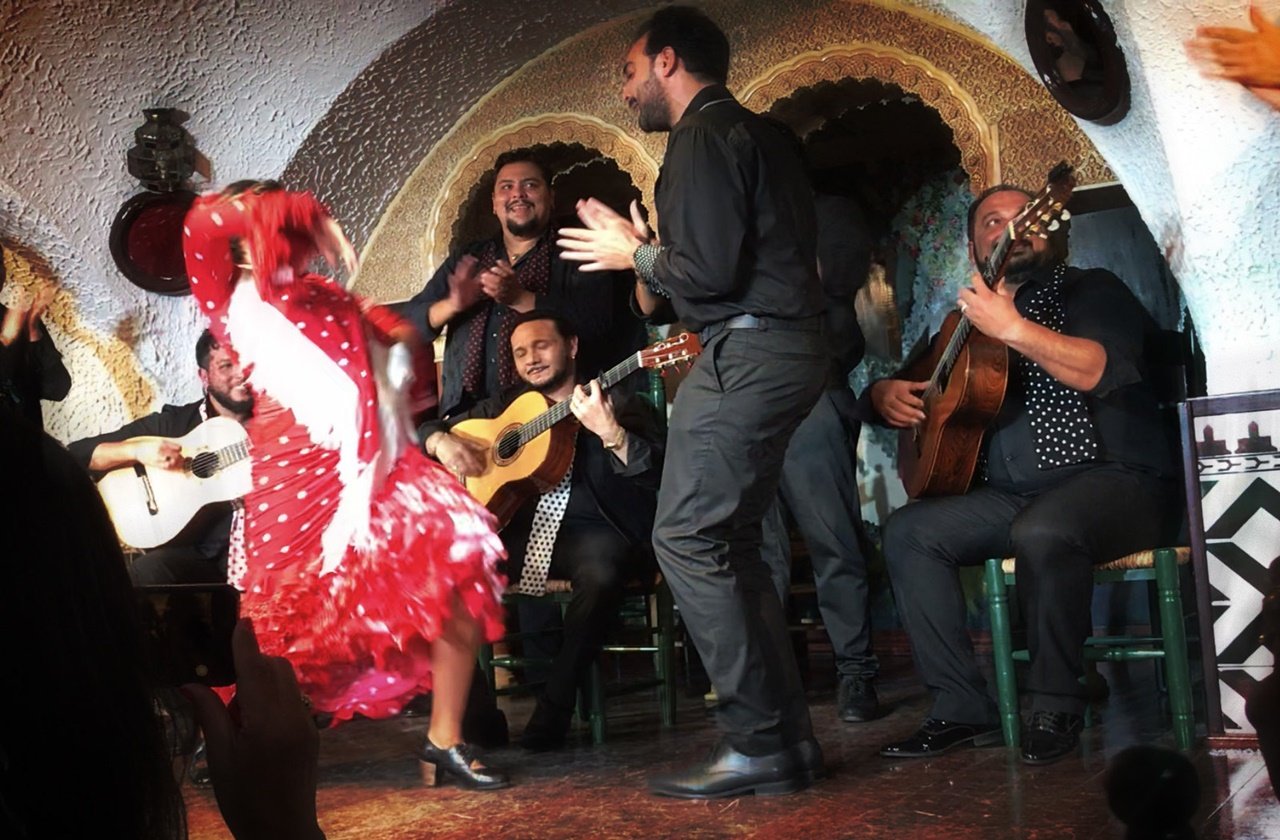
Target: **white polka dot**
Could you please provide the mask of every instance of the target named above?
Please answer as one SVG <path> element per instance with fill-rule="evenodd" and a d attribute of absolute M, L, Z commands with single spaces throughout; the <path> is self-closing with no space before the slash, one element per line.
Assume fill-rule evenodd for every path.
<path fill-rule="evenodd" d="M 214 224 L 218 226 L 223 226 L 224 222 L 220 214 L 215 211 L 211 213 L 210 217 Z"/>

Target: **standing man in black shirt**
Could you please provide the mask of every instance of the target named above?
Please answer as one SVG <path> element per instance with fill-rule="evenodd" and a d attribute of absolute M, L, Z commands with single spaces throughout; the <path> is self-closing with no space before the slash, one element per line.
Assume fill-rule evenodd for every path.
<path fill-rule="evenodd" d="M 725 88 L 730 48 L 724 33 L 697 9 L 664 6 L 641 28 L 625 59 L 623 97 L 637 113 L 641 130 L 671 132 L 656 195 L 661 245 L 650 242 L 636 212 L 628 222 L 591 199 L 578 208 L 586 228 L 561 231 L 565 256 L 585 262 L 584 270 L 636 268 L 638 301 L 647 313 L 667 304 L 687 327 L 699 331 L 705 348 L 680 388 L 672 412 L 654 536 L 656 555 L 719 699 L 718 722 L 724 736 L 710 758 L 685 770 L 650 779 L 650 790 L 661 795 L 700 798 L 791 792 L 806 786 L 823 768 L 779 597 L 761 555 L 761 520 L 775 499 L 787 442 L 822 390 L 826 365 L 821 336 L 822 293 L 816 270 L 816 214 L 802 159 L 782 130 L 741 106 Z"/>
<path fill-rule="evenodd" d="M 985 441 L 984 467 L 975 488 L 960 496 L 927 498 L 896 511 L 884 525 L 884 550 L 896 598 L 924 682 L 935 698 L 931 713 L 915 735 L 880 750 L 888 757 L 928 757 L 961 745 L 997 743 L 1001 738 L 998 717 L 976 663 L 967 631 L 958 569 L 993 557 L 1016 556 L 1017 591 L 1027 623 L 1030 672 L 1026 687 L 1033 712 L 1020 742 L 1024 763 L 1047 764 L 1074 752 L 1083 723 L 1083 645 L 1091 630 L 1092 566 L 1167 542 L 1175 533 L 1180 507 L 1173 448 L 1149 382 L 1144 347 L 1156 324 L 1127 287 L 1110 272 L 1070 268 L 1054 253 L 1054 243 L 1037 238 L 1012 246 L 1005 278 L 991 291 L 979 277 L 959 293 L 958 306 L 978 330 L 1007 344 L 1011 351 L 1009 383 L 1003 405 Z M 1031 198 L 1021 189 L 1001 185 L 980 195 L 969 210 L 970 253 L 977 266 L 984 266 L 1003 231 Z M 879 421 L 903 429 L 925 418 L 920 393 L 927 383 L 890 378 L 873 383 L 868 392 Z"/>

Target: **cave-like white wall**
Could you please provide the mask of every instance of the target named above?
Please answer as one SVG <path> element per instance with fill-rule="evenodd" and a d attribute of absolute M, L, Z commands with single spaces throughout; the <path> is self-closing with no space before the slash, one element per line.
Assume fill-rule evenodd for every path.
<path fill-rule="evenodd" d="M 576 32 L 640 5 L 630 0 L 592 0 L 518 8 L 482 0 L 350 0 L 241 3 L 230 0 L 35 0 L 0 5 L 0 235 L 24 243 L 49 262 L 88 331 L 101 336 L 128 334 L 137 363 L 159 402 L 191 400 L 197 392 L 190 351 L 200 325 L 188 298 L 160 298 L 134 289 L 116 270 L 107 250 L 108 226 L 121 203 L 140 188 L 125 171 L 125 153 L 144 106 L 173 106 L 192 114 L 187 125 L 218 181 L 285 173 L 329 195 L 359 241 L 377 221 L 399 180 L 424 153 L 420 148 L 388 148 L 376 173 L 347 166 L 349 151 L 380 126 L 365 119 L 343 121 L 342 114 L 377 95 L 387 97 L 387 119 L 394 119 L 396 81 L 455 93 L 409 122 L 424 136 L 448 131 L 435 117 L 459 113 L 515 66 Z M 1231 84 L 1203 79 L 1187 62 L 1181 44 L 1199 24 L 1245 21 L 1245 0 L 1106 0 L 1129 60 L 1134 92 L 1131 114 L 1116 126 L 1081 125 L 1117 172 L 1170 261 L 1195 316 L 1208 355 L 1210 391 L 1218 393 L 1280 385 L 1280 299 L 1272 273 L 1280 261 L 1280 117 Z M 72 348 L 77 397 L 48 411 L 50 430 L 65 441 L 127 420 L 125 402 L 96 355 Z M 902 0 L 944 14 L 990 39 L 1032 72 L 1024 41 L 1022 0 Z M 385 54 L 396 60 L 366 80 L 361 76 Z"/>
<path fill-rule="evenodd" d="M 1190 65 L 1182 46 L 1199 25 L 1247 26 L 1246 0 L 1108 0 L 1103 4 L 1117 28 L 1133 85 L 1131 113 L 1117 125 L 1105 127 L 1082 121 L 1080 125 L 1116 172 L 1164 252 L 1190 306 L 1206 352 L 1209 392 L 1222 393 L 1280 387 L 1280 282 L 1280 116 L 1233 83 L 1205 79 Z M 916 3 L 955 17 L 989 38 L 1034 74 L 1023 31 L 1023 3 L 986 0 L 947 0 Z M 1280 2 L 1263 4 L 1272 15 L 1280 10 Z"/>
<path fill-rule="evenodd" d="M 157 402 L 189 401 L 199 394 L 191 350 L 201 327 L 189 297 L 165 298 L 138 291 L 116 269 L 107 247 L 109 225 L 124 200 L 142 189 L 125 171 L 125 155 L 146 106 L 178 107 L 191 115 L 186 127 L 211 163 L 214 181 L 278 176 L 331 103 L 374 58 L 444 4 L 444 0 L 346 0 L 245 3 L 232 0 L 29 0 L 0 6 L 0 236 L 23 243 L 47 259 L 89 329 L 109 335 L 126 322 L 138 337 L 135 352 L 144 375 L 154 382 Z M 126 421 L 124 400 L 107 378 L 82 368 L 74 398 L 45 412 L 51 433 L 66 440 Z M 91 357 L 77 356 L 75 364 L 94 364 Z"/>

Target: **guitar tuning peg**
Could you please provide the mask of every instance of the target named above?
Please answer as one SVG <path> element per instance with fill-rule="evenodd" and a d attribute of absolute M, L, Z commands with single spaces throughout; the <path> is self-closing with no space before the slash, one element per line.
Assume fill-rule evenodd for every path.
<path fill-rule="evenodd" d="M 1048 229 L 1050 232 L 1056 231 L 1060 228 L 1060 224 L 1056 219 L 1049 224 Z"/>
<path fill-rule="evenodd" d="M 1063 209 L 1060 215 L 1060 219 L 1063 221 L 1068 221 L 1071 219 L 1071 215 L 1069 211 Z"/>

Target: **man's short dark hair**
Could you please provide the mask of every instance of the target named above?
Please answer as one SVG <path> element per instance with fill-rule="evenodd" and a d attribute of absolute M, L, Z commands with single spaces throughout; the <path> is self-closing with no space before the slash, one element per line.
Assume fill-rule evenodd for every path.
<path fill-rule="evenodd" d="M 727 81 L 730 58 L 730 47 L 727 37 L 718 25 L 697 8 L 689 6 L 668 6 L 660 9 L 639 28 L 633 41 L 645 38 L 644 53 L 649 56 L 656 56 L 663 48 L 670 47 L 681 60 L 689 73 L 700 81 L 724 85 Z"/>
<path fill-rule="evenodd" d="M 998 184 L 988 188 L 978 195 L 968 208 L 967 225 L 968 240 L 971 245 L 975 242 L 975 235 L 974 226 L 979 206 L 989 197 L 995 193 L 1009 191 L 1023 193 L 1029 202 L 1034 196 L 1031 192 L 1019 186 L 1007 184 Z"/>
<path fill-rule="evenodd" d="M 519 314 L 513 323 L 512 330 L 526 323 L 545 320 L 553 322 L 560 336 L 567 340 L 577 336 L 576 331 L 568 320 L 556 310 L 544 308 L 540 309 L 536 308 Z"/>
<path fill-rule="evenodd" d="M 499 155 L 492 170 L 495 181 L 502 168 L 513 163 L 529 163 L 537 168 L 546 184 L 550 186 L 552 178 L 548 166 L 539 154 L 532 149 L 527 147 L 510 150 Z"/>
<path fill-rule="evenodd" d="M 207 372 L 209 368 L 210 357 L 212 350 L 220 348 L 221 345 L 211 331 L 206 329 L 199 338 L 196 345 L 196 359 L 199 368 Z"/>

